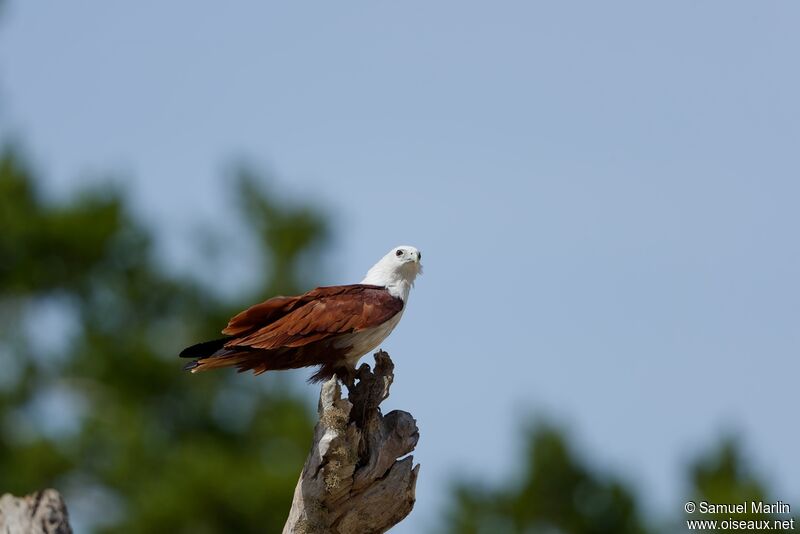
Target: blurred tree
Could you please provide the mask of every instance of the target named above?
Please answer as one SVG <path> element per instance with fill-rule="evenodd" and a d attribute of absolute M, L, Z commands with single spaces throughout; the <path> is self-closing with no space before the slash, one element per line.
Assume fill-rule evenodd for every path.
<path fill-rule="evenodd" d="M 527 453 L 520 463 L 520 479 L 501 484 L 496 490 L 474 481 L 462 481 L 454 488 L 454 499 L 446 520 L 449 532 L 465 534 L 500 533 L 641 533 L 648 531 L 639 516 L 635 496 L 617 479 L 592 472 L 575 457 L 562 434 L 552 425 L 541 423 L 529 430 Z"/>
<path fill-rule="evenodd" d="M 110 187 L 90 190 L 70 203 L 44 201 L 36 177 L 15 150 L 7 147 L 0 156 L 0 424 L 0 490 L 21 494 L 49 486 L 64 490 L 69 507 L 101 521 L 92 529 L 131 532 L 279 532 L 288 511 L 294 485 L 305 458 L 313 426 L 307 406 L 286 387 L 266 391 L 263 380 L 233 373 L 186 374 L 176 353 L 185 344 L 216 335 L 230 313 L 272 293 L 298 291 L 297 262 L 302 255 L 320 248 L 326 238 L 326 223 L 314 210 L 281 202 L 259 189 L 253 173 L 240 173 L 240 201 L 271 275 L 247 301 L 227 302 L 189 278 L 167 273 L 154 257 L 153 238 L 130 210 L 122 193 Z"/>
<path fill-rule="evenodd" d="M 741 521 L 756 520 L 789 519 L 789 516 L 775 514 L 753 513 L 749 506 L 751 502 L 770 502 L 770 497 L 766 487 L 751 470 L 738 440 L 729 436 L 722 438 L 717 445 L 698 457 L 689 468 L 690 499 L 698 503 L 704 501 L 716 504 L 732 504 L 747 503 L 747 512 L 743 514 L 718 513 L 710 514 L 695 513 L 686 515 L 685 519 L 725 520 L 731 518 Z"/>
<path fill-rule="evenodd" d="M 737 520 L 790 519 L 788 514 L 722 514 L 684 514 L 682 503 L 689 500 L 719 504 L 734 504 L 753 501 L 775 502 L 763 483 L 753 474 L 737 440 L 725 437 L 695 460 L 688 468 L 689 493 L 680 497 L 681 506 L 663 517 L 640 517 L 638 496 L 612 475 L 592 471 L 575 458 L 563 434 L 554 425 L 538 424 L 527 435 L 528 446 L 526 456 L 522 459 L 520 479 L 501 482 L 495 489 L 473 480 L 461 480 L 454 486 L 450 505 L 445 516 L 445 531 L 459 534 L 508 533 L 568 533 L 572 534 L 595 533 L 686 532 L 686 519 L 723 520 L 733 517 Z"/>
<path fill-rule="evenodd" d="M 766 491 L 763 485 L 748 468 L 748 464 L 745 460 L 739 443 L 734 437 L 726 436 L 715 447 L 698 457 L 691 465 L 689 471 L 689 477 L 694 498 L 717 503 L 739 503 L 745 501 L 758 501 L 766 499 Z"/>

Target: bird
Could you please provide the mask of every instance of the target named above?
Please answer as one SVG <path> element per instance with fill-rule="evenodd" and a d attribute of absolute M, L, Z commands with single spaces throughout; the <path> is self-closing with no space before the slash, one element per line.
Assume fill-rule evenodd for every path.
<path fill-rule="evenodd" d="M 403 314 L 416 277 L 422 273 L 421 252 L 413 246 L 399 246 L 392 249 L 370 268 L 361 282 L 357 284 L 318 287 L 299 296 L 277 296 L 255 305 L 235 315 L 221 332 L 225 337 L 192 345 L 181 352 L 180 357 L 194 359 L 183 368 L 194 373 L 218 368 L 235 367 L 241 372 L 251 371 L 256 375 L 269 371 L 319 366 L 308 381 L 315 382 L 331 379 L 334 375 L 351 388 L 354 383 L 358 360 L 381 344 L 397 326 Z"/>

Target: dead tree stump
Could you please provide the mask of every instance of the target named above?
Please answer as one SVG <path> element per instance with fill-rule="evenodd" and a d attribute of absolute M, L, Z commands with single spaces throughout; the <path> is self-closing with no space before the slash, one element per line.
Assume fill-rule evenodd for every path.
<path fill-rule="evenodd" d="M 318 408 L 319 420 L 315 427 L 312 447 L 296 487 L 290 512 L 283 534 L 358 534 L 383 533 L 406 517 L 411 511 L 415 502 L 415 487 L 419 468 L 407 454 L 414 450 L 419 438 L 416 422 L 408 412 L 394 410 L 383 417 L 379 404 L 388 397 L 393 378 L 394 365 L 387 353 L 380 351 L 375 354 L 375 368 L 372 372 L 367 364 L 362 364 L 357 373 L 358 381 L 346 400 L 341 398 L 341 387 L 335 377 L 322 384 Z"/>
<path fill-rule="evenodd" d="M 71 534 L 72 530 L 69 524 L 66 506 L 59 492 L 53 489 L 47 489 L 19 498 L 6 494 L 0 497 L 0 533 L 5 534 Z"/>

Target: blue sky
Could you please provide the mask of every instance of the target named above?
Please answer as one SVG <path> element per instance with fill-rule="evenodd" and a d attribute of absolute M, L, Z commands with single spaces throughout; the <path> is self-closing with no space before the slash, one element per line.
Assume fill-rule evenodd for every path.
<path fill-rule="evenodd" d="M 416 456 L 422 464 L 416 511 L 396 532 L 415 532 L 432 522 L 452 476 L 468 472 L 492 481 L 512 472 L 521 427 L 533 413 L 549 414 L 566 424 L 584 454 L 601 465 L 623 472 L 655 511 L 678 513 L 682 499 L 681 466 L 725 429 L 742 433 L 754 461 L 788 503 L 800 498 L 800 433 L 797 422 L 800 327 L 800 209 L 800 72 L 798 68 L 800 5 L 789 1 L 573 2 L 236 2 L 44 2 L 11 0 L 5 11 L 0 39 L 0 128 L 26 141 L 53 194 L 61 195 L 111 172 L 130 189 L 139 209 L 162 235 L 162 251 L 176 269 L 196 264 L 198 225 L 229 232 L 226 169 L 241 157 L 275 174 L 271 187 L 285 196 L 315 201 L 336 217 L 337 241 L 326 256 L 326 283 L 356 282 L 373 262 L 395 244 L 414 244 L 424 252 L 425 274 L 418 282 L 402 324 L 385 345 L 399 366 L 389 407 L 407 409 L 418 419 L 422 436 Z M 232 261 L 223 288 L 259 274 Z M 230 242 L 238 258 L 244 243 Z"/>

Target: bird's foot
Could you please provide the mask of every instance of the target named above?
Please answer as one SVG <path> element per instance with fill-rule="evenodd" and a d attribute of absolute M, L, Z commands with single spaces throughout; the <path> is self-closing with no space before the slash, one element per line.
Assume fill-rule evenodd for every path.
<path fill-rule="evenodd" d="M 341 368 L 336 370 L 336 374 L 338 378 L 347 388 L 349 392 L 354 390 L 355 384 L 355 370 L 345 368 Z"/>

